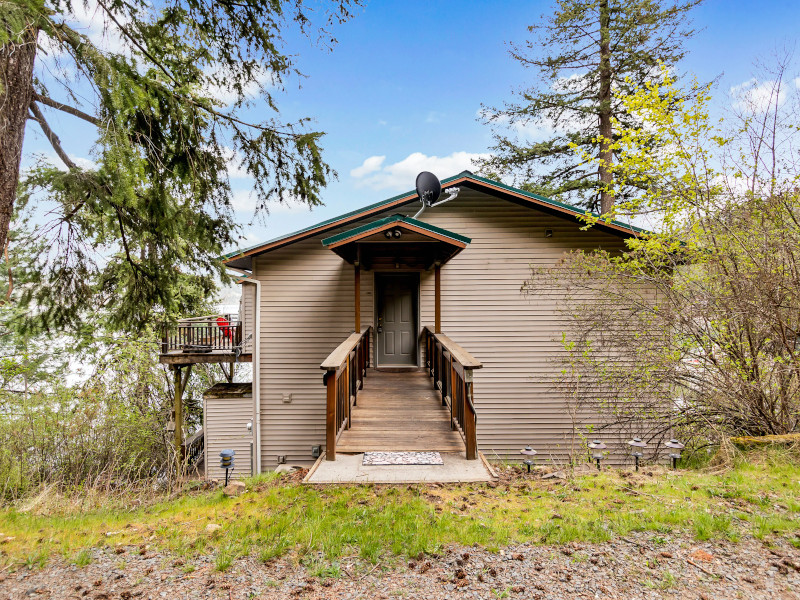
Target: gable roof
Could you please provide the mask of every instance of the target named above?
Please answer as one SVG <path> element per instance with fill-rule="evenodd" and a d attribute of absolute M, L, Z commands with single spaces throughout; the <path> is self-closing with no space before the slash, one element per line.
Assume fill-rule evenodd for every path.
<path fill-rule="evenodd" d="M 463 248 L 472 240 L 464 236 L 416 219 L 399 214 L 395 214 L 340 233 L 322 240 L 323 246 L 332 248 L 356 239 L 377 233 L 397 225 L 401 225 L 430 237 L 453 243 Z"/>
<path fill-rule="evenodd" d="M 278 248 L 368 217 L 375 214 L 419 200 L 416 191 L 409 191 L 308 227 L 247 248 L 230 252 L 220 257 L 225 265 L 238 269 L 248 269 L 249 257 Z M 469 171 L 464 171 L 456 175 L 442 180 L 442 188 L 460 185 L 481 191 L 513 202 L 538 208 L 555 215 L 576 220 L 587 215 L 598 217 L 601 215 L 583 209 L 473 174 Z M 645 230 L 619 221 L 597 222 L 596 227 L 614 234 L 629 237 L 649 233 Z"/>

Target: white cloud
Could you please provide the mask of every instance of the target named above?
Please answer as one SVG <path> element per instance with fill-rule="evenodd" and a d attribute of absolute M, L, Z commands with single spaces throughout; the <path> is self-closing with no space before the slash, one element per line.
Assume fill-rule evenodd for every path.
<path fill-rule="evenodd" d="M 125 51 L 126 45 L 119 30 L 107 14 L 99 5 L 96 0 L 89 0 L 85 2 L 81 0 L 74 0 L 71 4 L 71 13 L 69 21 L 79 33 L 87 35 L 93 44 L 105 51 L 116 53 L 121 53 Z M 124 26 L 130 21 L 123 13 L 114 12 L 115 19 Z"/>
<path fill-rule="evenodd" d="M 784 85 L 778 88 L 779 82 L 774 80 L 760 81 L 753 78 L 731 88 L 730 92 L 733 102 L 733 107 L 740 111 L 753 114 L 760 114 L 769 110 L 771 106 L 775 107 L 777 99 L 777 106 L 781 106 L 786 101 L 787 93 Z M 798 79 L 794 83 L 798 86 Z"/>
<path fill-rule="evenodd" d="M 387 156 L 373 156 L 368 158 L 358 167 L 351 170 L 350 175 L 355 178 L 361 178 L 369 174 L 379 170 L 386 157 Z"/>
<path fill-rule="evenodd" d="M 222 153 L 228 164 L 227 169 L 228 177 L 232 179 L 251 179 L 251 176 L 242 165 L 242 155 L 231 148 L 227 147 L 222 147 Z"/>
<path fill-rule="evenodd" d="M 420 152 L 415 152 L 399 162 L 383 166 L 385 157 L 379 156 L 369 157 L 361 166 L 351 171 L 351 175 L 358 180 L 355 184 L 359 187 L 369 187 L 376 190 L 387 189 L 409 189 L 413 187 L 417 174 L 422 171 L 431 171 L 441 178 L 448 177 L 465 170 L 473 169 L 477 160 L 488 158 L 490 154 L 482 153 L 455 152 L 445 157 L 428 156 Z M 364 169 L 368 164 L 379 168 Z"/>
<path fill-rule="evenodd" d="M 222 106 L 227 107 L 231 105 L 238 100 L 238 94 L 232 85 L 227 84 L 224 80 L 224 74 L 220 73 L 214 74 L 207 71 L 206 78 L 205 93 L 209 95 L 219 102 Z M 244 96 L 248 99 L 254 99 L 264 89 L 269 88 L 275 85 L 275 81 L 273 75 L 269 71 L 261 69 L 256 75 L 255 80 L 246 85 L 243 90 Z M 211 77 L 215 76 L 222 81 L 212 81 Z"/>
<path fill-rule="evenodd" d="M 83 157 L 73 155 L 69 153 L 69 158 L 80 168 L 86 170 L 98 170 L 98 167 L 97 163 L 90 159 Z"/>

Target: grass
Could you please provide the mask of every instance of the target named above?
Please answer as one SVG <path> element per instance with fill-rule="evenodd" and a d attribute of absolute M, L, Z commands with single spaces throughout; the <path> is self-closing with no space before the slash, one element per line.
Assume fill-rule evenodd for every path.
<path fill-rule="evenodd" d="M 80 567 L 90 563 L 92 548 L 122 545 L 165 549 L 182 558 L 213 555 L 216 570 L 227 571 L 239 557 L 251 555 L 265 562 L 291 553 L 319 578 L 340 576 L 339 558 L 356 555 L 369 564 L 441 551 L 446 544 L 478 544 L 492 551 L 512 543 L 562 544 L 574 541 L 602 542 L 637 531 L 650 533 L 657 544 L 667 535 L 681 533 L 699 540 L 724 539 L 735 542 L 745 535 L 768 541 L 781 537 L 800 547 L 800 463 L 770 458 L 764 461 L 741 462 L 728 472 L 717 476 L 697 471 L 672 472 L 648 468 L 638 475 L 607 471 L 579 476 L 565 482 L 519 480 L 493 488 L 479 483 L 430 488 L 426 486 L 347 486 L 313 487 L 283 483 L 277 475 L 262 476 L 247 483 L 250 491 L 236 498 L 227 498 L 220 492 L 199 492 L 132 510 L 115 508 L 81 513 L 35 514 L 11 508 L 0 509 L 0 568 L 42 568 L 52 555 L 60 555 Z M 669 586 L 671 574 L 655 584 Z M 206 527 L 211 523 L 222 527 L 211 533 Z"/>

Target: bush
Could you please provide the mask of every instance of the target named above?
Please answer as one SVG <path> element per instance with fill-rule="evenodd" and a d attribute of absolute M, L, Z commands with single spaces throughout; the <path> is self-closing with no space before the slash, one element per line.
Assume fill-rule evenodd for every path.
<path fill-rule="evenodd" d="M 14 500 L 32 492 L 43 485 L 54 485 L 63 490 L 92 487 L 115 489 L 146 479 L 168 483 L 174 475 L 174 453 L 166 426 L 171 416 L 172 391 L 170 374 L 157 362 L 157 346 L 149 340 L 141 341 L 122 340 L 113 344 L 95 361 L 98 366 L 85 384 L 66 386 L 60 373 L 50 375 L 30 392 L 0 390 L 0 499 Z M 202 414 L 199 404 L 190 400 L 207 386 L 209 371 L 200 370 L 193 375 L 188 394 L 188 425 L 199 422 Z"/>

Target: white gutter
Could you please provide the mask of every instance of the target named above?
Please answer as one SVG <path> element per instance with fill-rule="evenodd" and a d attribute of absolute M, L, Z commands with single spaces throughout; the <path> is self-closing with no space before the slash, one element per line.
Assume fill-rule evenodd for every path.
<path fill-rule="evenodd" d="M 249 277 L 241 277 L 242 283 L 250 283 L 255 285 L 256 296 L 255 301 L 255 319 L 253 339 L 252 384 L 252 391 L 254 402 L 255 421 L 254 444 L 254 450 L 256 466 L 255 470 L 255 474 L 261 474 L 261 410 L 260 387 L 260 334 L 261 312 L 261 281 Z"/>

